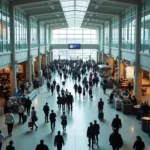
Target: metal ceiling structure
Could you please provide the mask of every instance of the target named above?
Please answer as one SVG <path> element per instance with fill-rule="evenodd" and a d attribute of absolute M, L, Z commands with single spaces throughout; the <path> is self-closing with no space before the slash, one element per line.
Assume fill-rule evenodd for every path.
<path fill-rule="evenodd" d="M 50 26 L 52 28 L 56 28 L 77 27 L 85 27 L 89 28 L 89 27 L 93 28 L 98 27 L 108 21 L 114 17 L 119 15 L 127 9 L 133 7 L 139 3 L 140 3 L 140 0 L 13 0 L 13 5 L 21 9 L 30 16 L 32 16 L 37 19 L 37 20 L 42 22 L 46 25 Z"/>

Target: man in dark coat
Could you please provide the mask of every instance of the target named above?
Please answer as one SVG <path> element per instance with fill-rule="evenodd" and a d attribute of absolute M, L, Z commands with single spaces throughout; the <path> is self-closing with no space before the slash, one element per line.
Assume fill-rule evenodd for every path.
<path fill-rule="evenodd" d="M 54 130 L 55 128 L 56 116 L 56 115 L 53 110 L 51 110 L 50 119 L 49 117 L 51 124 L 51 130 Z"/>
<path fill-rule="evenodd" d="M 44 144 L 44 140 L 40 140 L 40 144 L 38 144 L 35 150 L 49 150 L 48 146 Z"/>
<path fill-rule="evenodd" d="M 98 136 L 100 133 L 100 128 L 99 123 L 98 125 L 96 120 L 94 120 L 94 125 L 93 126 L 95 138 L 95 143 L 99 144 L 98 143 Z"/>
<path fill-rule="evenodd" d="M 58 83 L 56 87 L 57 93 L 61 92 L 60 91 L 60 85 Z"/>
<path fill-rule="evenodd" d="M 110 135 L 109 139 L 110 145 L 112 145 L 113 150 L 119 150 L 123 145 L 123 141 L 121 136 L 118 132 L 118 130 L 114 129 L 114 132 Z"/>
<path fill-rule="evenodd" d="M 58 135 L 55 136 L 54 142 L 54 146 L 57 146 L 57 150 L 62 150 L 62 146 L 64 145 L 64 140 L 62 135 L 60 135 L 60 131 L 58 131 Z"/>
<path fill-rule="evenodd" d="M 112 123 L 112 127 L 118 130 L 119 130 L 120 127 L 121 129 L 122 125 L 121 119 L 120 119 L 118 114 L 117 113 L 116 118 L 113 119 Z"/>
<path fill-rule="evenodd" d="M 91 140 L 92 142 L 92 150 L 94 145 L 95 140 L 94 137 L 95 136 L 94 133 L 93 123 L 91 121 L 90 125 L 87 130 L 87 135 L 89 143 L 88 145 L 90 148 L 91 144 Z"/>
<path fill-rule="evenodd" d="M 71 107 L 71 111 L 73 111 L 73 95 L 70 93 L 69 92 L 68 99 L 68 109 L 69 111 Z"/>
<path fill-rule="evenodd" d="M 13 141 L 10 141 L 8 147 L 7 145 L 6 150 L 15 150 L 15 147 L 13 145 Z"/>
<path fill-rule="evenodd" d="M 48 117 L 50 109 L 49 108 L 48 103 L 46 103 L 46 104 L 43 108 L 43 110 L 45 114 L 45 124 L 47 122 L 48 124 L 49 120 L 48 122 Z"/>
<path fill-rule="evenodd" d="M 53 96 L 54 87 L 53 83 L 51 86 L 51 92 Z"/>

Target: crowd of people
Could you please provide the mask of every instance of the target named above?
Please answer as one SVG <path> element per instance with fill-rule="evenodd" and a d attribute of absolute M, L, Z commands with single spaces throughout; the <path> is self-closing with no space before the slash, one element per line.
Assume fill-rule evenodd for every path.
<path fill-rule="evenodd" d="M 81 60 L 54 60 L 51 64 L 42 66 L 43 76 L 45 77 L 47 88 L 47 92 L 51 92 L 53 96 L 55 89 L 57 93 L 57 99 L 56 103 L 58 104 L 58 110 L 62 110 L 61 121 L 63 132 L 66 132 L 67 124 L 68 124 L 67 120 L 67 116 L 65 112 L 67 106 L 68 111 L 73 111 L 74 98 L 71 92 L 63 87 L 66 83 L 67 78 L 72 78 L 75 82 L 74 87 L 75 94 L 79 93 L 79 98 L 81 98 L 81 94 L 83 94 L 83 99 L 86 99 L 87 95 L 92 101 L 93 95 L 92 91 L 94 87 L 98 87 L 99 77 L 97 71 L 97 66 L 96 62 L 92 60 L 84 62 Z M 34 126 L 36 131 L 38 130 L 38 122 L 39 118 L 35 107 L 31 107 L 32 103 L 29 99 L 25 99 L 25 103 L 20 103 L 18 111 L 19 119 L 18 123 L 24 122 L 25 124 L 26 120 L 24 117 L 25 111 L 27 114 L 27 116 L 30 116 L 31 120 L 28 124 L 32 131 L 34 130 Z M 119 131 L 122 126 L 121 118 L 120 120 L 119 115 L 116 115 L 111 124 L 113 131 L 110 135 L 109 140 L 111 146 L 113 150 L 119 150 L 123 145 L 123 139 Z M 94 144 L 98 145 L 100 130 L 100 126 L 96 120 L 94 120 L 94 123 L 90 122 L 90 126 L 87 129 L 88 146 L 94 148 Z M 55 129 L 55 125 L 58 119 L 58 118 L 54 110 L 50 108 L 47 101 L 43 107 L 43 111 L 45 116 L 45 123 L 50 122 L 52 132 Z M 10 108 L 5 117 L 5 123 L 8 129 L 8 136 L 12 136 L 13 127 L 16 121 L 15 122 L 14 116 Z M 58 150 L 62 150 L 62 148 L 65 143 L 60 131 L 58 133 L 55 137 L 54 142 L 54 146 L 56 146 Z M 138 137 L 133 146 L 133 149 L 138 150 L 142 150 L 146 147 L 140 136 L 136 136 Z M 35 150 L 49 150 L 48 146 L 45 144 L 43 139 L 41 139 L 40 144 L 37 145 Z M 101 97 L 97 105 L 98 105 L 98 112 L 103 114 L 104 110 L 104 102 Z M 53 75 L 55 77 L 56 72 L 58 72 L 62 83 L 62 88 L 60 82 L 59 84 L 57 80 L 52 80 Z M 1 130 L 0 132 L 0 150 L 1 150 L 3 142 L 5 138 Z M 13 141 L 10 141 L 8 147 L 7 145 L 6 150 L 15 150 L 15 147 L 13 145 Z M 31 113 L 30 111 L 31 108 Z"/>

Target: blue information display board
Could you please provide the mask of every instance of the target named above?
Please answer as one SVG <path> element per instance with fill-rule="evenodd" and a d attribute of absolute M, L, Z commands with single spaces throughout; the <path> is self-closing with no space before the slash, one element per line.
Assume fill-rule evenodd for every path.
<path fill-rule="evenodd" d="M 69 44 L 69 49 L 80 49 L 80 44 Z"/>

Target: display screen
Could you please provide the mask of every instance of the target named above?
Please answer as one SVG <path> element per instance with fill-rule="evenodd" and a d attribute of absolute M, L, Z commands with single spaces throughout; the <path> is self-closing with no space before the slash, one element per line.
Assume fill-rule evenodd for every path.
<path fill-rule="evenodd" d="M 133 79 L 134 77 L 134 67 L 129 66 L 127 67 L 126 68 L 126 78 L 129 79 Z"/>
<path fill-rule="evenodd" d="M 69 44 L 69 49 L 80 49 L 80 44 Z"/>

